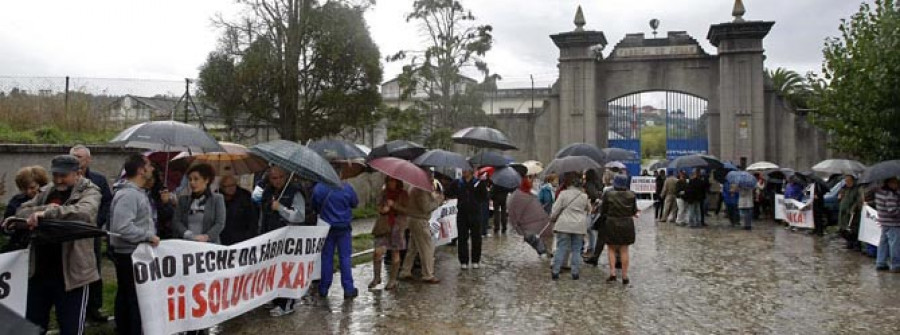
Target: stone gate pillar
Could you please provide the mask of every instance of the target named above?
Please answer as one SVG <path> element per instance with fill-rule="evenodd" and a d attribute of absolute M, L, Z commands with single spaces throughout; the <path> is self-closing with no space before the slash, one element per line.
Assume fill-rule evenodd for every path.
<path fill-rule="evenodd" d="M 583 27 L 585 23 L 581 7 L 579 5 L 575 19 L 576 30 L 549 36 L 560 50 L 559 63 L 559 106 L 558 110 L 559 140 L 560 147 L 575 142 L 583 142 L 606 147 L 606 131 L 599 135 L 600 131 L 606 129 L 605 120 L 598 120 L 598 104 L 596 97 L 596 86 L 595 55 L 592 47 L 597 46 L 604 47 L 607 43 L 604 33 L 599 31 L 585 31 Z"/>
<path fill-rule="evenodd" d="M 731 22 L 712 25 L 707 36 L 712 45 L 718 48 L 719 76 L 719 109 L 720 113 L 719 124 L 720 133 L 718 138 L 711 138 L 710 141 L 719 141 L 718 145 L 710 144 L 710 148 L 719 147 L 719 158 L 740 164 L 743 157 L 748 164 L 765 159 L 765 141 L 775 139 L 767 139 L 765 131 L 764 66 L 764 55 L 763 40 L 775 22 L 755 21 L 746 21 L 742 18 L 744 11 L 742 1 L 737 0 L 733 12 L 735 19 Z"/>

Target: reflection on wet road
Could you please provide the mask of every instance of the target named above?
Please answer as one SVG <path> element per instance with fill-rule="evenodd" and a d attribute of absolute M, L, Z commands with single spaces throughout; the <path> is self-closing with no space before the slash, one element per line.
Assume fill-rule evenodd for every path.
<path fill-rule="evenodd" d="M 485 238 L 482 269 L 460 270 L 453 247 L 441 247 L 437 253 L 437 273 L 442 282 L 436 286 L 404 281 L 398 291 L 361 292 L 357 299 L 344 302 L 337 278 L 330 297 L 309 306 L 301 306 L 293 315 L 273 319 L 262 308 L 221 325 L 224 334 L 269 334 L 284 331 L 308 333 L 383 333 L 387 334 L 468 333 L 549 333 L 570 334 L 593 333 L 751 333 L 806 334 L 852 333 L 885 334 L 900 332 L 900 274 L 874 272 L 873 259 L 843 249 L 841 241 L 790 232 L 772 223 L 757 223 L 753 231 L 731 228 L 721 219 L 711 219 L 711 226 L 704 229 L 691 229 L 653 222 L 651 213 L 646 211 L 637 226 L 637 242 L 632 248 L 631 286 L 604 282 L 608 274 L 604 256 L 600 268 L 588 267 L 582 270 L 581 280 L 573 281 L 565 273 L 558 282 L 551 281 L 548 261 L 540 257 L 516 235 Z M 357 287 L 365 287 L 372 277 L 371 264 L 353 269 Z"/>

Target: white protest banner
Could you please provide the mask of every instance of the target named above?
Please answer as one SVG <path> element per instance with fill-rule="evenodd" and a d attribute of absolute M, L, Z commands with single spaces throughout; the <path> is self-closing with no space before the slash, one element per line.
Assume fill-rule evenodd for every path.
<path fill-rule="evenodd" d="M 867 205 L 862 208 L 861 212 L 855 215 L 860 215 L 860 226 L 858 236 L 858 240 L 872 245 L 878 246 L 880 242 L 882 228 L 877 222 L 877 211 L 873 208 Z"/>
<path fill-rule="evenodd" d="M 438 246 L 450 243 L 452 239 L 456 238 L 458 235 L 456 219 L 457 215 L 457 199 L 450 199 L 432 212 L 430 220 L 429 220 L 432 236 L 436 246 Z"/>
<path fill-rule="evenodd" d="M 631 177 L 630 189 L 635 193 L 642 194 L 652 194 L 656 192 L 656 186 L 655 177 L 640 176 Z"/>
<path fill-rule="evenodd" d="M 784 206 L 785 199 L 783 194 L 776 194 L 775 197 L 775 209 L 774 207 L 775 212 L 774 217 L 775 215 L 775 220 L 783 221 L 787 220 L 785 212 L 785 204 Z"/>
<path fill-rule="evenodd" d="M 25 317 L 27 298 L 27 291 L 29 271 L 29 249 L 24 249 L 0 254 L 0 303 L 21 316 Z"/>
<path fill-rule="evenodd" d="M 329 227 L 288 226 L 231 246 L 226 246 L 182 240 L 165 240 L 156 249 L 146 244 L 140 245 L 133 254 L 133 269 L 144 334 L 171 334 L 192 330 L 205 329 L 247 312 L 279 297 L 290 298 L 301 298 L 308 289 L 312 280 L 320 278 L 320 256 Z"/>
<path fill-rule="evenodd" d="M 814 220 L 812 205 L 812 199 L 806 203 L 799 202 L 793 199 L 786 199 L 784 202 L 784 207 L 786 220 L 791 226 L 801 228 L 814 228 Z"/>

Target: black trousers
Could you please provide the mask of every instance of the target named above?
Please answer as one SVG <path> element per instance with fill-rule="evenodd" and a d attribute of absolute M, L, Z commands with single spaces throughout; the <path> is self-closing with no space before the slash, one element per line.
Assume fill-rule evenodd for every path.
<path fill-rule="evenodd" d="M 87 285 L 66 292 L 63 277 L 51 278 L 44 276 L 36 276 L 29 279 L 27 297 L 26 318 L 43 329 L 47 329 L 50 318 L 50 311 L 54 306 L 61 335 L 78 335 L 83 334 L 87 300 L 89 289 Z"/>
<path fill-rule="evenodd" d="M 460 264 L 467 264 L 471 261 L 473 263 L 480 263 L 482 244 L 482 219 L 480 213 L 458 212 L 457 217 L 458 240 L 457 238 L 458 256 Z M 471 238 L 471 258 L 470 260 L 469 240 Z"/>
<path fill-rule="evenodd" d="M 90 284 L 87 308 L 88 311 L 98 311 L 102 308 L 103 298 L 103 284 L 101 279 Z M 101 265 L 102 263 L 101 250 L 102 238 L 94 238 L 94 250 L 98 273 L 100 273 L 102 279 Z"/>
<path fill-rule="evenodd" d="M 493 229 L 495 233 L 501 231 L 505 233 L 507 229 L 508 214 L 507 210 L 507 206 L 505 202 L 494 202 L 494 225 Z"/>
<path fill-rule="evenodd" d="M 117 334 L 124 335 L 137 335 L 142 334 L 141 319 L 132 268 L 132 253 L 114 253 L 114 260 L 118 284 L 116 296 L 114 312 Z"/>

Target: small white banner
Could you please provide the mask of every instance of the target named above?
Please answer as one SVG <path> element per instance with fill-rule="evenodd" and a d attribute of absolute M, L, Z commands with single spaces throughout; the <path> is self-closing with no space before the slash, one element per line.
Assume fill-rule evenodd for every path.
<path fill-rule="evenodd" d="M 775 219 L 781 221 L 785 221 L 787 220 L 785 212 L 785 208 L 784 205 L 785 199 L 783 194 L 775 194 Z"/>
<path fill-rule="evenodd" d="M 635 193 L 642 194 L 654 194 L 656 190 L 656 186 L 655 177 L 641 176 L 631 177 L 630 189 Z"/>
<path fill-rule="evenodd" d="M 784 208 L 786 220 L 791 226 L 801 228 L 814 228 L 814 220 L 812 205 L 812 201 L 811 200 L 806 203 L 804 203 L 791 199 L 786 199 L 784 202 Z"/>
<path fill-rule="evenodd" d="M 456 238 L 458 235 L 456 219 L 457 217 L 457 199 L 452 199 L 445 202 L 439 207 L 433 211 L 429 222 L 434 243 L 435 246 L 444 245 L 450 243 L 452 239 Z"/>
<path fill-rule="evenodd" d="M 877 211 L 873 208 L 867 205 L 866 204 L 858 215 L 860 215 L 860 227 L 858 235 L 858 240 L 878 247 L 880 240 L 882 228 L 877 222 Z"/>
<path fill-rule="evenodd" d="M 321 278 L 320 256 L 330 227 L 288 226 L 231 246 L 226 246 L 182 240 L 165 240 L 156 249 L 146 244 L 140 245 L 133 254 L 133 268 L 144 334 L 170 334 L 193 330 L 205 329 L 245 313 L 277 298 L 301 298 L 307 291 L 312 280 Z"/>
<path fill-rule="evenodd" d="M 26 310 L 29 269 L 29 249 L 24 249 L 0 254 L 0 304 L 2 304 L 24 318 Z"/>

